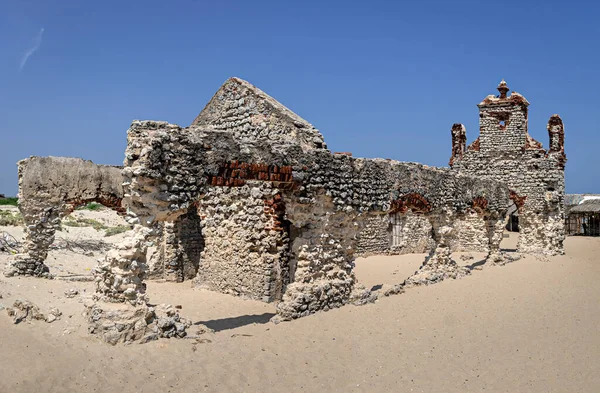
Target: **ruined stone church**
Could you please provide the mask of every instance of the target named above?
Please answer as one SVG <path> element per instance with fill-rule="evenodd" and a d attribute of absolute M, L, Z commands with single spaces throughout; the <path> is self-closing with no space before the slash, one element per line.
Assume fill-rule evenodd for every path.
<path fill-rule="evenodd" d="M 478 105 L 480 130 L 479 136 L 467 147 L 466 127 L 458 122 L 451 128 L 452 152 L 449 165 L 456 172 L 483 179 L 499 181 L 509 187 L 512 209 L 518 214 L 520 232 L 518 252 L 555 255 L 564 253 L 564 195 L 565 191 L 564 172 L 566 157 L 564 150 L 564 129 L 562 119 L 557 115 L 552 115 L 547 125 L 549 136 L 549 150 L 544 149 L 541 143 L 533 139 L 528 132 L 528 101 L 514 90 L 509 96 L 507 83 L 503 80 L 497 88 L 500 95 L 489 95 Z M 431 225 L 423 214 L 407 212 L 392 212 L 388 217 L 373 217 L 361 235 L 358 243 L 359 253 L 366 254 L 427 252 L 432 248 Z M 469 209 L 458 217 L 455 224 L 456 234 L 451 243 L 453 251 L 487 251 L 486 229 L 474 209 Z"/>
<path fill-rule="evenodd" d="M 230 77 L 188 128 L 160 121 L 134 121 L 129 128 L 123 168 L 99 166 L 79 159 L 33 157 L 19 162 L 19 204 L 27 225 L 25 252 L 13 260 L 7 274 L 49 275 L 44 259 L 61 219 L 82 203 L 97 201 L 115 209 L 126 209 L 130 223 L 136 227 L 130 241 L 109 253 L 95 271 L 99 299 L 143 303 L 144 279 L 158 278 L 176 281 L 193 280 L 197 285 L 221 292 L 278 302 L 278 315 L 288 320 L 346 304 L 357 296 L 353 260 L 357 254 L 431 252 L 419 271 L 406 282 L 414 286 L 469 274 L 450 258 L 451 251 L 487 251 L 489 263 L 503 264 L 505 260 L 500 248 L 508 207 L 513 203 L 520 212 L 521 240 L 518 247 L 520 252 L 563 254 L 564 132 L 561 119 L 555 114 L 549 121 L 550 147 L 547 151 L 527 133 L 527 100 L 501 82 L 498 96 L 488 96 L 480 104 L 480 137 L 467 148 L 465 126 L 453 125 L 451 168 L 437 168 L 391 160 L 359 158 L 330 152 L 320 131 L 249 82 Z M 152 254 L 145 247 L 150 239 L 157 247 Z"/>
<path fill-rule="evenodd" d="M 564 170 L 566 162 L 564 147 L 564 129 L 562 119 L 556 114 L 551 116 L 547 125 L 549 136 L 549 146 L 548 151 L 528 134 L 528 110 L 529 102 L 521 95 L 513 91 L 509 96 L 507 83 L 503 80 L 497 88 L 500 94 L 498 96 L 490 95 L 478 104 L 480 131 L 478 138 L 466 148 L 466 128 L 461 124 L 455 124 L 452 128 L 452 154 L 449 166 L 461 173 L 482 178 L 497 180 L 507 185 L 511 192 L 511 199 L 518 209 L 520 232 L 518 250 L 525 253 L 563 254 L 564 226 L 564 197 L 565 193 Z"/>

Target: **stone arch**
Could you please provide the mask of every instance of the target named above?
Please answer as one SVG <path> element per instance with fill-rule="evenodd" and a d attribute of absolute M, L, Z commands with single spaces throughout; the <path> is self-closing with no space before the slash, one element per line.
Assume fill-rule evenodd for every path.
<path fill-rule="evenodd" d="M 520 213 L 522 213 L 527 197 L 528 196 L 518 196 L 520 195 L 515 192 L 516 191 L 510 190 L 509 197 L 511 201 L 513 201 L 519 212 Z"/>
<path fill-rule="evenodd" d="M 434 245 L 420 269 L 412 276 L 406 280 L 405 285 L 421 285 L 433 283 L 449 278 L 458 278 L 470 274 L 470 269 L 458 265 L 452 258 L 452 243 L 457 234 L 457 222 L 460 216 L 467 211 L 475 212 L 478 218 L 484 222 L 485 231 L 484 235 L 487 242 L 487 252 L 486 263 L 497 264 L 506 264 L 507 258 L 499 251 L 505 222 L 505 210 L 490 207 L 488 199 L 482 195 L 472 199 L 471 206 L 461 212 L 447 206 L 430 211 L 425 215 L 431 224 Z"/>
<path fill-rule="evenodd" d="M 123 214 L 122 199 L 123 195 L 121 171 L 119 167 L 97 165 L 91 162 L 76 158 L 58 157 L 31 157 L 18 163 L 19 185 L 19 208 L 25 223 L 25 235 L 23 252 L 13 257 L 5 274 L 9 276 L 16 275 L 50 276 L 49 268 L 44 263 L 47 257 L 49 247 L 54 242 L 56 230 L 59 228 L 61 220 L 79 206 L 92 202 L 97 202 Z"/>
<path fill-rule="evenodd" d="M 27 201 L 19 202 L 19 208 L 23 216 L 26 228 L 23 248 L 23 252 L 15 257 L 6 275 L 20 275 L 51 276 L 48 266 L 44 262 L 47 257 L 49 249 L 55 239 L 55 233 L 60 227 L 63 220 L 79 207 L 95 202 L 100 204 L 123 215 L 125 211 L 121 204 L 121 198 L 111 194 L 92 198 L 62 201 L 44 204 L 39 200 L 35 210 L 26 209 Z"/>
<path fill-rule="evenodd" d="M 529 229 L 529 213 L 525 207 L 527 200 L 527 196 L 522 196 L 514 190 L 509 190 L 509 205 L 507 209 L 507 215 L 505 229 L 508 231 L 517 233 L 517 244 L 514 246 L 518 249 L 521 241 L 523 228 L 525 228 L 526 233 Z"/>
<path fill-rule="evenodd" d="M 432 210 L 431 203 L 424 196 L 416 192 L 412 192 L 403 195 L 396 199 L 391 202 L 390 213 L 404 213 L 410 210 L 414 213 L 421 213 L 423 214 L 428 213 Z"/>
<path fill-rule="evenodd" d="M 450 245 L 453 252 L 489 252 L 489 242 L 485 217 L 489 212 L 489 203 L 486 197 L 481 195 L 472 198 L 468 206 L 462 210 L 457 212 L 456 219 L 454 223 L 455 233 L 450 240 Z"/>
<path fill-rule="evenodd" d="M 485 197 L 481 196 L 478 196 L 473 198 L 472 204 L 471 208 L 475 211 L 481 216 L 482 216 L 487 212 L 489 212 L 488 207 L 488 201 Z"/>
<path fill-rule="evenodd" d="M 149 248 L 148 269 L 147 279 L 159 279 L 171 282 L 181 282 L 194 279 L 199 269 L 204 243 L 201 227 L 201 219 L 198 213 L 197 204 L 193 204 L 186 212 L 178 216 L 174 220 L 155 223 L 156 231 L 154 248 Z"/>
<path fill-rule="evenodd" d="M 285 217 L 297 231 L 290 233 L 290 264 L 296 269 L 277 307 L 278 317 L 285 320 L 303 317 L 320 310 L 327 310 L 339 307 L 349 302 L 355 289 L 356 279 L 353 269 L 358 233 L 364 228 L 370 216 L 369 212 L 343 211 L 335 208 L 332 198 L 321 191 L 316 194 L 314 200 L 309 204 L 288 192 L 284 193 L 285 209 Z"/>
<path fill-rule="evenodd" d="M 432 228 L 431 234 L 433 239 L 434 244 L 425 260 L 419 270 L 405 281 L 405 285 L 410 286 L 432 284 L 450 278 L 459 278 L 470 273 L 468 269 L 459 266 L 452 258 L 451 240 L 456 234 L 455 221 L 456 223 L 457 213 L 454 209 L 447 207 L 443 207 L 428 212 L 426 216 L 430 223 Z"/>
<path fill-rule="evenodd" d="M 506 260 L 500 251 L 500 244 L 502 240 L 505 226 L 507 222 L 506 210 L 490 209 L 488 199 L 484 196 L 479 195 L 473 198 L 471 206 L 471 210 L 475 211 L 479 217 L 483 220 L 483 227 L 487 245 L 487 251 L 488 255 L 486 259 L 492 263 L 499 264 L 504 264 Z"/>

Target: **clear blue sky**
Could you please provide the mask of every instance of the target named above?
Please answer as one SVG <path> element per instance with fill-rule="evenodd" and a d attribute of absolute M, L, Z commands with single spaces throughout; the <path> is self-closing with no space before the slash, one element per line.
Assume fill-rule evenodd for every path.
<path fill-rule="evenodd" d="M 546 123 L 552 113 L 560 113 L 566 126 L 567 193 L 600 193 L 599 151 L 600 137 L 600 6 L 594 1 L 300 1 L 107 0 L 103 1 L 61 0 L 0 0 L 0 193 L 14 195 L 17 190 L 16 161 L 31 155 L 77 156 L 105 164 L 122 164 L 127 128 L 133 119 L 166 120 L 186 127 L 229 76 L 238 76 L 261 88 L 320 129 L 332 151 L 351 151 L 356 156 L 389 158 L 446 167 L 451 152 L 450 129 L 454 122 L 465 123 L 469 142 L 478 137 L 478 102 L 494 90 L 501 78 L 530 101 L 529 131 L 532 136 L 548 146 Z"/>

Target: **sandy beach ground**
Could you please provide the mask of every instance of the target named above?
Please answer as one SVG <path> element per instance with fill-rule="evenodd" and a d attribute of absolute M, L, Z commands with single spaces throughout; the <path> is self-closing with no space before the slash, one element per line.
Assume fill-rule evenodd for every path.
<path fill-rule="evenodd" d="M 0 312 L 0 392 L 541 392 L 600 392 L 600 238 L 568 237 L 565 256 L 538 258 L 528 256 L 503 267 L 485 266 L 473 270 L 472 275 L 459 280 L 448 280 L 436 285 L 409 289 L 404 294 L 388 297 L 366 306 L 349 306 L 278 325 L 268 321 L 276 312 L 273 305 L 191 288 L 191 284 L 147 283 L 151 303 L 169 303 L 182 306 L 181 315 L 192 320 L 216 330 L 197 339 L 164 339 L 146 344 L 110 346 L 87 334 L 82 304 L 93 292 L 92 282 L 0 277 L 0 304 L 8 308 L 16 298 L 27 299 L 44 309 L 53 305 L 63 311 L 62 319 L 50 324 L 43 322 L 13 324 L 4 310 Z M 420 266 L 425 254 L 398 256 L 379 256 L 357 259 L 356 273 L 359 281 L 368 287 L 400 283 Z M 88 275 L 101 253 L 87 255 L 62 249 L 51 251 L 48 263 L 56 275 L 76 277 Z M 69 228 L 57 235 L 66 238 L 102 238 L 102 233 L 91 228 Z M 457 263 L 478 265 L 482 255 L 473 253 L 473 259 L 464 261 L 457 255 Z M 80 294 L 73 298 L 65 298 L 64 291 L 75 287 Z M 511 235 L 502 246 L 513 249 L 517 238 Z M 21 228 L 0 227 L 20 237 Z M 0 253 L 0 270 L 9 256 Z M 106 242 L 119 241 L 119 236 L 103 238 Z"/>

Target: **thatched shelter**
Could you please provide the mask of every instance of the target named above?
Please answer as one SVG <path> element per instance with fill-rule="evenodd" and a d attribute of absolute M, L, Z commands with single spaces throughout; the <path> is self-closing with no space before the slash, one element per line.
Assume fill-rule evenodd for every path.
<path fill-rule="evenodd" d="M 581 203 L 574 205 L 566 206 L 566 233 L 569 235 L 600 236 L 600 199 L 584 199 Z"/>

